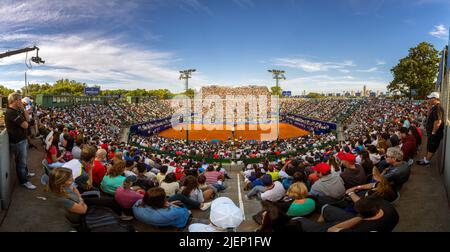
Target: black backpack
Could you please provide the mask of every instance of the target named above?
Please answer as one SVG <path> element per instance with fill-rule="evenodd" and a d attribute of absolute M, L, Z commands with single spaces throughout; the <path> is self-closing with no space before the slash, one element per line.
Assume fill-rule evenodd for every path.
<path fill-rule="evenodd" d="M 117 214 L 109 208 L 105 207 L 93 207 L 88 209 L 87 213 L 83 216 L 81 230 L 79 231 L 86 232 L 135 232 L 134 226 L 130 223 L 123 222 Z"/>

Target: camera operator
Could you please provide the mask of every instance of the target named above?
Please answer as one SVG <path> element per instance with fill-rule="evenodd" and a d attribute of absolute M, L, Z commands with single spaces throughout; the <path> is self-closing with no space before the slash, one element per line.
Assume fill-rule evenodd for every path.
<path fill-rule="evenodd" d="M 28 142 L 27 137 L 27 130 L 30 126 L 29 122 L 31 118 L 28 111 L 24 110 L 23 103 L 21 99 L 21 95 L 18 93 L 13 93 L 8 96 L 8 107 L 6 112 L 5 121 L 9 138 L 10 148 L 11 153 L 14 154 L 16 163 L 16 172 L 20 183 L 28 189 L 33 190 L 37 187 L 30 182 L 29 182 L 27 177 L 30 176 L 30 177 L 36 175 L 28 172 L 27 163 Z"/>

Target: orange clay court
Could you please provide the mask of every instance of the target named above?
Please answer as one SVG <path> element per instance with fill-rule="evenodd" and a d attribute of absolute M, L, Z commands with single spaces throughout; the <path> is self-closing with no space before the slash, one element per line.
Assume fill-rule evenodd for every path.
<path fill-rule="evenodd" d="M 212 125 L 205 125 L 193 124 L 189 132 L 189 140 L 218 140 L 225 141 L 232 137 L 232 131 L 225 128 L 225 125 L 223 125 L 222 129 L 207 130 L 206 127 L 212 127 Z M 262 130 L 259 124 L 256 130 L 250 130 L 249 125 L 245 125 L 245 130 L 241 130 L 236 126 L 235 139 L 242 137 L 242 139 L 247 140 L 261 140 L 261 134 L 266 134 L 270 133 L 270 129 L 266 130 Z M 280 139 L 287 139 L 291 138 L 305 136 L 311 133 L 307 131 L 286 123 L 279 123 Z M 186 139 L 186 132 L 183 128 L 181 131 L 179 127 L 178 129 L 171 128 L 166 130 L 159 133 L 159 135 L 166 138 L 179 139 Z M 276 124 L 272 124 L 273 129 L 273 133 L 276 139 Z M 199 130 L 194 128 L 196 127 L 203 127 Z M 267 127 L 266 128 L 270 127 L 270 125 L 262 125 Z"/>

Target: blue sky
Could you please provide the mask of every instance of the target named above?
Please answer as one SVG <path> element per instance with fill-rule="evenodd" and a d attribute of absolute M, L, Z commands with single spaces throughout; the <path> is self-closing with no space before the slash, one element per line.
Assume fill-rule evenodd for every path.
<path fill-rule="evenodd" d="M 12 88 L 20 88 L 24 82 L 24 72 L 27 71 L 29 83 L 53 83 L 56 79 L 66 78 L 93 84 L 100 84 L 103 89 L 167 88 L 175 92 L 181 91 L 184 85 L 178 78 L 178 70 L 193 68 L 198 69 L 189 83 L 194 88 L 212 84 L 233 86 L 254 84 L 272 86 L 274 82 L 267 69 L 285 69 L 287 80 L 280 82 L 284 90 L 292 90 L 295 95 L 304 91 L 333 92 L 347 90 L 361 90 L 364 83 L 369 89 L 384 91 L 392 78 L 389 70 L 406 54 L 408 49 L 423 41 L 429 41 L 440 51 L 448 41 L 448 29 L 450 25 L 450 0 L 321 0 L 317 1 L 293 0 L 159 0 L 120 1 L 84 0 L 72 1 L 36 0 L 22 1 L 0 0 L 0 52 L 26 46 L 38 45 L 41 49 L 40 54 L 47 64 L 27 69 L 24 63 L 26 54 L 0 59 L 0 83 Z"/>

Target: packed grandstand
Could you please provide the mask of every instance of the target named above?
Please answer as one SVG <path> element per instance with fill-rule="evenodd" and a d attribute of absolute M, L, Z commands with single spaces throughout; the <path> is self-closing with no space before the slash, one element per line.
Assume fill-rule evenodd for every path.
<path fill-rule="evenodd" d="M 288 98 L 280 100 L 281 119 L 309 131 L 308 135 L 293 138 L 270 141 L 246 140 L 232 137 L 226 141 L 189 141 L 162 137 L 157 133 L 170 127 L 170 118 L 174 110 L 170 109 L 170 101 L 154 99 L 139 103 L 132 103 L 118 99 L 112 99 L 105 104 L 86 104 L 60 108 L 45 108 L 38 105 L 34 111 L 38 135 L 41 139 L 46 153 L 43 163 L 50 181 L 49 188 L 55 192 L 54 178 L 64 173 L 64 169 L 72 170 L 77 187 L 70 192 L 81 192 L 98 191 L 105 197 L 109 197 L 123 220 L 135 219 L 149 226 L 172 226 L 182 230 L 221 231 L 238 228 L 244 219 L 239 219 L 229 226 L 219 224 L 206 226 L 190 223 L 190 210 L 198 209 L 205 210 L 211 206 L 210 201 L 227 191 L 228 171 L 222 165 L 231 164 L 241 167 L 246 200 L 261 199 L 263 209 L 271 208 L 266 202 L 271 202 L 283 210 L 271 221 L 282 223 L 272 227 L 260 218 L 268 218 L 255 215 L 253 220 L 261 225 L 259 230 L 301 230 L 298 226 L 292 224 L 292 218 L 302 217 L 303 230 L 311 226 L 313 231 L 326 231 L 346 216 L 355 216 L 365 206 L 373 204 L 374 198 L 389 203 L 379 205 L 387 214 L 385 221 L 357 225 L 351 229 L 357 231 L 391 231 L 398 221 L 398 215 L 392 203 L 398 198 L 399 190 L 409 177 L 412 160 L 421 144 L 421 126 L 428 110 L 428 105 L 419 101 L 380 99 L 321 99 Z M 228 88 L 214 86 L 202 88 L 202 94 L 215 95 L 256 94 L 269 95 L 267 88 L 256 87 Z M 167 196 L 169 201 L 167 216 L 158 217 L 159 209 L 153 207 L 147 197 L 150 192 Z M 319 223 L 316 219 L 327 215 L 326 210 L 337 215 Z M 73 202 L 64 202 L 64 208 L 73 215 Z M 341 125 L 343 130 L 330 129 L 330 125 Z M 364 206 L 356 202 L 365 202 Z M 337 134 L 341 134 L 339 142 Z"/>

